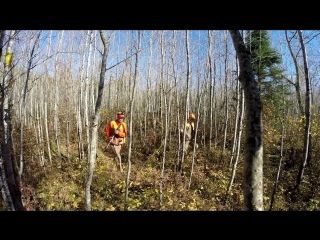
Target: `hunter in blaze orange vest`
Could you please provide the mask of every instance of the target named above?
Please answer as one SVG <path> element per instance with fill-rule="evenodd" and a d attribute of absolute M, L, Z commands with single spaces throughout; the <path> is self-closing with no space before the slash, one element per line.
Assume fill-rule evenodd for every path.
<path fill-rule="evenodd" d="M 121 163 L 121 156 L 120 154 L 122 146 L 126 141 L 127 131 L 127 127 L 125 122 L 124 121 L 124 113 L 121 111 L 117 113 L 117 117 L 116 120 L 113 120 L 109 122 L 105 129 L 106 131 L 106 137 L 109 142 L 114 153 L 114 158 L 115 156 L 117 165 L 119 165 L 121 173 L 123 171 Z"/>

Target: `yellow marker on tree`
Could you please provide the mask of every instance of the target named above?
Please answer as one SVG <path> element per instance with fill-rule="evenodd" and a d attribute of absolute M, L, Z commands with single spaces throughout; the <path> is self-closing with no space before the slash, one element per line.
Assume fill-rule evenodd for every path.
<path fill-rule="evenodd" d="M 13 55 L 13 53 L 9 52 L 7 52 L 5 58 L 6 65 L 10 67 L 12 63 Z"/>

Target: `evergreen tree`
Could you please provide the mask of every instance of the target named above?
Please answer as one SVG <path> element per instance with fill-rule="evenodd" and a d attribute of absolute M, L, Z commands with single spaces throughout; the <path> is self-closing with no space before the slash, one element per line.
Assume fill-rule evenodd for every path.
<path fill-rule="evenodd" d="M 289 94 L 287 84 L 284 80 L 283 75 L 283 70 L 278 66 L 282 62 L 280 54 L 277 53 L 277 51 L 271 48 L 270 38 L 269 34 L 267 30 L 248 30 L 246 38 L 246 44 L 251 53 L 252 62 L 254 74 L 258 82 L 258 85 L 262 100 L 264 104 L 272 103 L 274 107 L 278 108 L 282 103 L 283 94 Z"/>

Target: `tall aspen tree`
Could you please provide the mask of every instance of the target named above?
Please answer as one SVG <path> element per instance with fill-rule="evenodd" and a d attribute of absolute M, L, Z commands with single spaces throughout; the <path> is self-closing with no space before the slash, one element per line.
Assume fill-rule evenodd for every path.
<path fill-rule="evenodd" d="M 84 115 L 86 131 L 87 152 L 87 156 L 91 155 L 90 154 L 90 132 L 89 113 L 88 114 L 89 108 L 88 104 L 89 100 L 89 86 L 90 88 L 89 71 L 91 62 L 91 58 L 93 41 L 93 30 L 88 30 L 87 34 L 89 35 L 89 47 L 87 61 L 86 65 L 87 64 L 85 72 L 84 87 L 84 100 L 83 98 L 84 104 Z"/>
<path fill-rule="evenodd" d="M 58 72 L 59 68 L 59 58 L 62 47 L 62 45 L 64 34 L 64 30 L 60 31 L 59 32 L 59 40 L 57 48 L 57 52 L 55 58 L 55 75 L 54 73 L 55 81 L 55 89 L 54 108 L 54 123 L 55 135 L 55 139 L 57 147 L 57 154 L 60 159 L 60 163 L 61 165 L 62 161 L 60 146 L 60 132 L 59 127 L 60 129 L 59 110 L 59 76 Z"/>
<path fill-rule="evenodd" d="M 287 30 L 285 30 L 285 34 L 286 40 L 289 50 L 291 56 L 294 64 L 295 70 L 295 76 L 296 80 L 295 83 L 292 79 L 286 78 L 287 81 L 294 86 L 296 93 L 297 100 L 298 102 L 298 106 L 300 113 L 301 117 L 304 113 L 304 110 L 302 102 L 302 96 L 301 84 L 301 80 L 299 66 L 297 58 L 293 51 L 292 47 L 291 42 L 292 39 L 289 38 Z"/>
<path fill-rule="evenodd" d="M 198 117 L 198 119 L 200 118 L 200 110 L 202 102 L 202 98 L 204 94 L 205 88 L 204 86 L 207 84 L 206 79 L 201 83 L 201 76 L 199 68 L 196 69 L 198 69 L 197 78 L 198 86 L 197 93 L 198 91 L 197 98 L 197 105 L 196 107 L 197 111 L 196 113 Z M 198 134 L 199 120 L 195 123 L 195 131 L 194 142 L 192 152 L 192 162 L 189 180 L 188 189 L 189 190 L 190 190 L 192 177 L 194 169 L 195 161 L 195 154 L 197 143 L 197 136 Z M 198 38 L 199 36 L 198 49 L 198 66 L 201 66 L 200 57 L 200 36 L 201 32 L 199 32 Z"/>
<path fill-rule="evenodd" d="M 44 121 L 45 133 L 47 145 L 47 152 L 50 164 L 52 165 L 52 159 L 51 150 L 49 133 L 48 118 L 48 110 L 49 112 L 48 105 L 48 98 L 46 97 L 44 97 Z M 52 30 L 50 30 L 49 35 L 49 40 L 46 57 L 49 59 L 51 53 L 52 41 Z M 46 75 L 49 75 L 48 65 L 49 63 L 50 62 L 46 61 L 44 66 Z M 49 85 L 47 81 L 47 84 L 43 85 L 45 86 L 45 92 L 48 88 L 49 90 Z"/>
<path fill-rule="evenodd" d="M 28 63 L 26 77 L 23 94 L 22 105 L 22 112 L 20 122 L 20 166 L 19 173 L 20 183 L 22 179 L 21 179 L 23 171 L 24 163 L 24 156 L 23 152 L 24 152 L 23 146 L 24 138 L 24 129 L 25 121 L 24 123 L 25 118 L 26 108 L 26 102 L 28 87 L 28 85 L 30 77 L 30 72 L 33 66 L 32 67 L 35 52 L 35 48 L 37 45 L 41 35 L 42 31 L 38 31 L 37 35 L 36 33 L 35 39 L 31 48 L 30 55 L 28 61 Z"/>
<path fill-rule="evenodd" d="M 82 47 L 82 63 L 79 70 L 80 71 L 79 82 L 79 86 L 77 112 L 77 129 L 78 143 L 79 159 L 81 160 L 85 157 L 84 155 L 83 136 L 82 137 L 83 131 L 82 112 L 83 97 L 84 87 L 84 74 L 85 62 L 86 50 L 88 45 L 89 37 L 91 35 L 85 34 L 85 42 L 83 46 Z"/>
<path fill-rule="evenodd" d="M 90 98 L 89 101 L 90 102 L 89 107 L 89 116 L 91 116 L 94 114 L 95 106 L 95 101 L 97 93 L 98 87 L 98 82 L 96 82 L 97 75 L 96 74 L 96 67 L 95 69 L 96 63 L 96 53 L 95 49 L 97 48 L 97 35 L 96 31 L 93 31 L 92 39 L 93 41 L 93 52 L 91 73 L 90 84 L 90 88 L 89 93 L 90 91 L 89 98 Z"/>
<path fill-rule="evenodd" d="M 308 61 L 306 48 L 305 45 L 302 30 L 298 30 L 299 41 L 301 46 L 303 59 L 303 63 L 305 79 L 305 87 L 306 91 L 305 96 L 305 112 L 304 141 L 303 154 L 304 156 L 302 161 L 300 165 L 299 171 L 295 188 L 298 188 L 303 178 L 308 158 L 309 147 L 310 143 L 311 125 L 311 87 L 309 73 Z"/>
<path fill-rule="evenodd" d="M 145 133 L 144 131 L 145 136 L 144 136 L 146 139 L 147 135 L 147 130 L 150 126 L 148 125 L 150 124 L 148 120 L 150 116 L 151 112 L 151 70 L 152 64 L 153 50 L 152 52 L 153 46 L 153 37 L 154 33 L 151 29 L 149 39 L 149 55 L 147 71 L 147 105 L 146 110 L 147 114 L 145 114 Z M 144 146 L 146 143 L 146 141 L 144 141 Z"/>
<path fill-rule="evenodd" d="M 18 32 L 15 30 L 11 30 L 9 34 L 9 38 L 6 51 L 5 60 L 5 64 L 3 84 L 2 89 L 3 93 L 1 105 L 1 116 L 2 120 L 0 129 L 3 129 L 3 143 L 1 143 L 1 152 L 3 153 L 4 163 L 5 172 L 9 189 L 14 207 L 15 211 L 23 211 L 25 210 L 22 202 L 20 186 L 18 175 L 14 166 L 14 160 L 12 151 L 11 124 L 11 110 L 12 106 L 11 97 L 14 80 L 12 76 L 13 63 L 13 46 L 15 42 L 15 38 Z"/>
<path fill-rule="evenodd" d="M 230 193 L 234 180 L 236 172 L 240 154 L 241 144 L 241 138 L 242 134 L 243 126 L 244 104 L 244 92 L 242 88 L 239 89 L 239 81 L 237 81 L 237 102 L 236 117 L 235 122 L 234 141 L 232 150 L 232 154 L 229 166 L 230 168 L 232 165 L 231 175 L 227 189 L 226 194 L 226 201 Z M 240 75 L 239 68 L 240 67 L 237 67 L 238 72 L 238 76 Z M 237 62 L 237 66 L 240 66 L 239 65 L 238 60 Z M 233 161 L 233 156 L 235 159 L 234 163 Z"/>
<path fill-rule="evenodd" d="M 228 86 L 228 63 L 228 38 L 227 31 L 224 32 L 225 50 L 224 64 L 225 90 L 224 100 L 225 106 L 225 114 L 224 131 L 223 144 L 222 148 L 221 161 L 223 160 L 225 152 L 227 136 L 228 128 L 229 113 L 229 109 Z"/>
<path fill-rule="evenodd" d="M 233 158 L 234 160 L 237 145 L 238 133 L 239 121 L 240 103 L 240 82 L 238 81 L 236 81 L 236 91 L 235 89 L 236 95 L 236 113 L 234 127 L 233 138 L 233 142 L 232 146 L 231 155 L 229 163 L 229 168 L 231 168 L 233 163 Z M 238 65 L 239 65 L 238 63 L 236 64 L 237 68 L 237 76 L 239 76 L 239 72 Z M 241 91 L 242 93 L 242 90 Z"/>
<path fill-rule="evenodd" d="M 168 109 L 166 92 L 165 75 L 164 77 L 165 57 L 166 57 L 165 52 L 165 35 L 166 31 L 162 31 L 161 34 L 161 41 L 160 45 L 161 49 L 160 56 L 161 54 L 160 65 L 160 79 L 161 83 L 160 92 L 161 96 L 160 111 L 160 118 L 163 123 L 162 119 L 164 114 L 165 122 L 164 120 L 164 125 L 162 128 L 162 132 L 160 133 L 164 133 L 164 137 L 160 140 L 163 142 L 162 162 L 161 166 L 160 183 L 160 190 L 159 188 L 160 196 L 160 204 L 162 207 L 163 201 L 163 184 L 165 165 L 166 155 L 166 151 L 168 132 Z M 163 101 L 163 106 L 162 104 Z"/>
<path fill-rule="evenodd" d="M 215 133 L 217 132 L 216 125 L 216 111 L 214 111 L 215 107 L 215 89 L 216 85 L 215 80 L 215 61 L 212 56 L 214 56 L 214 54 L 212 51 L 212 45 L 214 41 L 214 31 L 212 30 L 208 30 L 208 55 L 209 67 L 210 87 L 210 95 L 209 100 L 210 98 L 209 109 L 209 127 L 210 125 L 209 134 L 209 148 L 210 150 L 212 146 L 213 132 L 214 129 Z M 214 146 L 216 149 L 216 142 L 217 134 L 215 134 L 215 142 Z"/>
<path fill-rule="evenodd" d="M 189 34 L 189 30 L 186 30 L 186 36 L 185 40 L 186 48 L 187 70 L 186 86 L 185 101 L 186 99 L 185 106 L 185 115 L 183 127 L 184 127 L 183 132 L 184 132 L 183 137 L 183 151 L 181 159 L 178 166 L 178 171 L 179 169 L 180 173 L 183 173 L 183 164 L 185 157 L 185 151 L 186 145 L 185 147 L 186 131 L 186 124 L 189 112 L 189 93 L 191 73 L 190 61 L 190 51 Z"/>
<path fill-rule="evenodd" d="M 106 72 L 107 57 L 109 52 L 109 48 L 110 42 L 113 37 L 115 33 L 114 31 L 109 35 L 108 40 L 104 31 L 105 30 L 99 30 L 101 39 L 103 44 L 103 51 L 101 63 L 101 69 L 100 76 L 98 93 L 96 101 L 95 112 L 92 124 L 91 135 L 90 150 L 90 154 L 88 160 L 89 160 L 88 177 L 86 183 L 86 210 L 91 212 L 91 185 L 95 166 L 98 135 L 98 125 L 100 114 L 101 105 L 102 101 L 104 88 L 104 84 Z"/>
<path fill-rule="evenodd" d="M 252 68 L 250 52 L 246 47 L 242 38 L 238 30 L 229 30 L 239 62 L 240 71 L 239 80 L 241 83 L 244 90 L 245 103 L 246 113 L 245 112 L 246 120 L 246 131 L 244 151 L 245 168 L 244 177 L 244 209 L 248 211 L 264 211 L 263 198 L 263 153 L 262 130 L 262 104 L 258 87 L 257 82 L 254 77 Z"/>
<path fill-rule="evenodd" d="M 284 154 L 283 156 L 284 148 L 284 144 L 285 128 L 284 119 L 285 121 L 286 113 L 285 108 L 283 108 L 282 112 L 282 116 L 278 117 L 280 118 L 281 126 L 281 138 L 280 151 L 280 155 L 278 167 L 276 177 L 274 183 L 273 189 L 271 197 L 269 211 L 271 211 L 272 210 L 275 199 L 276 192 L 278 188 L 279 179 L 280 177 L 280 173 L 282 165 Z M 285 98 L 283 94 L 283 106 L 285 106 Z"/>
<path fill-rule="evenodd" d="M 7 181 L 7 177 L 6 176 L 4 163 L 5 157 L 4 159 L 4 154 L 2 151 L 2 146 L 0 146 L 0 183 L 2 187 L 1 190 L 2 196 L 5 203 L 6 209 L 9 211 L 15 211 L 15 209 L 11 195 Z M 4 45 L 6 30 L 0 30 L 0 59 L 2 63 L 2 54 Z M 5 96 L 4 93 L 4 87 L 1 82 L 0 84 L 0 88 L 1 92 L 0 99 L 0 109 L 1 119 L 3 115 L 3 101 Z M 4 133 L 3 129 L 3 125 L 2 120 L 0 126 L 1 133 L 0 138 L 3 139 L 4 137 L 3 133 Z"/>
<path fill-rule="evenodd" d="M 128 199 L 130 182 L 131 164 L 132 147 L 133 139 L 133 121 L 134 109 L 136 90 L 137 82 L 139 78 L 139 54 L 141 46 L 141 32 L 139 29 L 137 33 L 138 34 L 137 39 L 135 55 L 135 62 L 133 79 L 132 83 L 131 94 L 129 104 L 130 119 L 129 122 L 129 136 L 128 157 L 128 165 L 126 179 L 126 184 L 125 201 L 126 205 L 125 206 L 125 210 L 128 210 Z"/>

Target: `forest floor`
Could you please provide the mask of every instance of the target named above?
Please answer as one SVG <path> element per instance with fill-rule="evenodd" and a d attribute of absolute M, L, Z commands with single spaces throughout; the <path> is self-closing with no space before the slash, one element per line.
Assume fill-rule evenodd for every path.
<path fill-rule="evenodd" d="M 220 152 L 215 152 L 211 155 L 206 155 L 202 148 L 197 150 L 195 156 L 191 153 L 185 158 L 183 171 L 179 172 L 175 170 L 177 156 L 174 147 L 166 152 L 165 161 L 162 153 L 153 149 L 148 153 L 139 149 L 134 149 L 128 162 L 128 145 L 124 146 L 121 152 L 123 172 L 119 170 L 111 148 L 105 141 L 100 141 L 97 151 L 92 182 L 90 187 L 92 210 L 97 211 L 192 211 L 196 210 L 203 211 L 243 211 L 243 192 L 242 188 L 243 170 L 243 161 L 239 161 L 231 190 L 227 195 L 227 191 L 231 176 L 231 170 L 228 165 L 230 157 L 226 154 L 223 161 Z M 53 165 L 40 166 L 39 161 L 32 160 L 26 167 L 23 180 L 23 200 L 27 210 L 45 211 L 50 210 L 84 211 L 86 207 L 86 197 L 88 169 L 88 160 L 79 160 L 77 146 L 70 146 L 68 155 L 66 149 L 61 147 L 62 156 L 69 156 L 69 159 L 65 157 L 59 162 L 57 155 L 53 156 Z M 266 189 L 265 207 L 268 207 L 273 180 L 265 175 L 264 182 Z M 274 205 L 274 209 L 285 209 L 282 200 Z"/>

